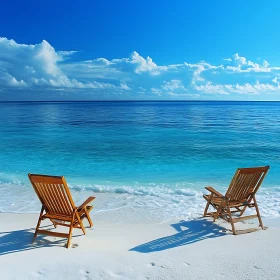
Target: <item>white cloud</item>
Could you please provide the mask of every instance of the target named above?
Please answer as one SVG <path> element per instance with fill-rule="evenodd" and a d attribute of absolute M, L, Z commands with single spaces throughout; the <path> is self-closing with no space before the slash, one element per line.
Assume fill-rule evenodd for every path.
<path fill-rule="evenodd" d="M 163 89 L 166 90 L 170 90 L 172 91 L 178 89 L 182 89 L 186 90 L 181 80 L 171 80 L 170 82 L 166 81 L 165 80 L 162 86 Z"/>
<path fill-rule="evenodd" d="M 269 65 L 267 61 L 265 60 L 264 60 L 262 65 L 258 64 L 246 59 L 245 57 L 239 56 L 239 54 L 237 53 L 233 55 L 232 58 L 224 59 L 230 62 L 230 65 L 226 65 L 228 66 L 224 67 L 228 70 L 235 72 L 270 72 L 271 70 L 272 69 L 268 68 Z"/>
<path fill-rule="evenodd" d="M 168 95 L 172 97 L 180 98 L 184 97 L 193 98 L 199 98 L 200 96 L 201 95 L 197 93 L 197 94 L 181 93 L 169 92 Z"/>
<path fill-rule="evenodd" d="M 104 58 L 97 58 L 97 59 L 85 61 L 85 63 L 91 63 L 95 65 L 100 65 L 102 66 L 111 64 L 110 61 Z"/>
<path fill-rule="evenodd" d="M 278 86 L 280 82 L 278 78 L 279 77 L 274 77 L 276 78 L 272 79 L 272 82 L 277 84 Z"/>
<path fill-rule="evenodd" d="M 264 68 L 268 68 L 269 64 L 265 59 L 263 62 L 263 66 Z"/>
<path fill-rule="evenodd" d="M 205 93 L 210 94 L 225 94 L 225 95 L 229 94 L 229 90 L 227 89 L 227 85 L 213 85 L 210 81 L 209 83 L 208 81 L 206 85 L 194 86 L 194 88 L 196 91 Z"/>
<path fill-rule="evenodd" d="M 64 57 L 67 56 L 71 56 L 79 51 L 58 51 L 57 53 L 62 56 Z"/>
<path fill-rule="evenodd" d="M 62 91 L 68 91 L 80 93 L 93 94 L 97 93 L 101 96 L 117 96 L 133 98 L 141 97 L 154 98 L 207 98 L 210 94 L 232 98 L 243 95 L 257 95 L 265 97 L 274 94 L 279 100 L 280 96 L 280 67 L 271 67 L 266 60 L 254 62 L 236 53 L 232 57 L 223 59 L 224 63 L 215 65 L 203 61 L 192 63 L 185 62 L 167 65 L 156 64 L 149 56 L 145 58 L 135 51 L 129 57 L 111 59 L 101 58 L 79 61 L 72 58 L 76 51 L 58 51 L 45 40 L 40 43 L 32 45 L 20 44 L 6 38 L 0 38 L 0 86 L 1 96 L 11 90 L 23 93 L 27 87 L 29 92 L 42 92 L 51 90 Z"/>
<path fill-rule="evenodd" d="M 125 90 L 131 90 L 131 88 L 127 86 L 128 85 L 124 82 L 121 82 L 120 87 L 121 88 Z"/>
<path fill-rule="evenodd" d="M 28 85 L 22 80 L 19 81 L 17 80 L 13 77 L 12 76 L 10 80 L 8 80 L 8 84 L 12 85 L 10 86 L 21 87 L 25 87 Z"/>
<path fill-rule="evenodd" d="M 280 87 L 279 85 L 275 86 L 270 84 L 262 84 L 258 81 L 254 84 L 246 83 L 241 85 L 237 83 L 238 84 L 218 84 L 214 85 L 210 82 L 209 82 L 205 85 L 197 86 L 194 88 L 198 91 L 205 93 L 212 94 L 216 94 L 229 95 L 230 93 L 245 94 L 253 94 L 270 93 L 276 91 L 280 92 Z"/>
<path fill-rule="evenodd" d="M 155 88 L 151 88 L 151 92 L 156 95 L 161 96 L 162 95 L 162 91 L 159 89 Z"/>
<path fill-rule="evenodd" d="M 75 52 L 56 52 L 54 48 L 45 40 L 38 44 L 34 45 L 17 44 L 14 40 L 9 40 L 6 38 L 0 38 L 0 73 L 2 77 L 6 75 L 5 79 L 0 79 L 0 86 L 3 87 L 38 87 L 38 86 L 62 88 L 95 89 L 107 89 L 116 88 L 118 87 L 108 82 L 88 81 L 80 81 L 75 78 L 69 78 L 62 70 L 59 64 L 64 62 L 64 56 L 73 54 Z M 120 88 L 125 89 L 123 84 Z"/>
<path fill-rule="evenodd" d="M 38 44 L 34 46 L 34 51 L 32 55 L 32 63 L 36 63 L 37 65 L 36 61 L 37 61 L 39 66 L 43 66 L 45 72 L 50 75 L 54 77 L 62 75 L 62 73 L 57 65 L 57 61 L 62 61 L 62 57 L 57 54 L 54 49 L 47 41 L 43 40 L 41 44 Z"/>
<path fill-rule="evenodd" d="M 157 66 L 152 60 L 149 56 L 145 59 L 136 52 L 135 51 L 131 54 L 130 61 L 131 63 L 137 65 L 135 71 L 137 73 L 148 72 L 152 75 L 156 75 L 160 74 L 161 71 L 166 71 L 168 68 L 164 66 Z"/>

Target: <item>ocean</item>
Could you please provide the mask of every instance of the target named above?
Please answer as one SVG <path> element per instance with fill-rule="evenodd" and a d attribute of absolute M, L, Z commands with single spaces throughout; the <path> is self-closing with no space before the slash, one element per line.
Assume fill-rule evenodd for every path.
<path fill-rule="evenodd" d="M 149 220 L 188 219 L 201 216 L 205 203 L 202 197 L 205 186 L 212 186 L 221 192 L 225 192 L 233 175 L 238 167 L 248 167 L 270 165 L 271 168 L 257 195 L 262 215 L 270 219 L 280 215 L 280 102 L 227 102 L 223 101 L 155 102 L 126 102 L 117 101 L 113 102 L 0 102 L 0 212 L 39 212 L 40 204 L 28 180 L 27 173 L 33 173 L 55 175 L 64 175 L 77 203 L 93 193 L 97 197 L 95 212 L 130 220 L 139 219 Z"/>

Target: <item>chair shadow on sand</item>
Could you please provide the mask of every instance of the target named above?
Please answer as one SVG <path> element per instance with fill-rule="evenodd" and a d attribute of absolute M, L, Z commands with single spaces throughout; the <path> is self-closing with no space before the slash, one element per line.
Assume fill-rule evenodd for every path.
<path fill-rule="evenodd" d="M 188 221 L 181 221 L 175 224 L 170 224 L 177 232 L 176 234 L 160 238 L 138 246 L 131 249 L 128 251 L 134 251 L 142 253 L 149 253 L 159 251 L 161 251 L 186 245 L 212 238 L 214 238 L 226 235 L 226 229 L 206 219 L 201 218 L 196 220 Z"/>
<path fill-rule="evenodd" d="M 56 241 L 51 241 L 47 239 L 46 239 L 44 235 L 39 235 L 34 243 L 32 243 L 33 238 L 35 229 L 34 228 L 30 228 L 28 229 L 18 230 L 6 232 L 0 232 L 0 256 L 2 255 L 14 253 L 24 251 L 46 247 L 63 246 L 65 243 L 65 239 L 60 239 Z M 48 227 L 50 226 L 46 226 L 44 227 Z M 80 235 L 75 235 L 78 236 Z"/>

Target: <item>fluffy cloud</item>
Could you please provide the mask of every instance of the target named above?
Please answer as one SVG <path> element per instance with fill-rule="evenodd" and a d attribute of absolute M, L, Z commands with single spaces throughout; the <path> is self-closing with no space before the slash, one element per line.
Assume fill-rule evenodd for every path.
<path fill-rule="evenodd" d="M 270 84 L 262 84 L 258 81 L 254 84 L 247 83 L 243 85 L 238 84 L 220 84 L 214 85 L 210 82 L 209 82 L 205 85 L 201 85 L 195 87 L 197 91 L 209 94 L 216 94 L 229 95 L 230 93 L 245 94 L 254 94 L 258 95 L 260 94 L 264 94 L 268 92 L 278 91 L 280 94 L 280 87 L 279 85 L 275 86 Z"/>
<path fill-rule="evenodd" d="M 181 64 L 161 65 L 156 64 L 149 56 L 145 58 L 135 51 L 127 58 L 117 58 L 110 60 L 103 58 L 97 58 L 89 60 L 76 61 L 72 58 L 78 51 L 56 50 L 45 40 L 38 44 L 31 45 L 21 44 L 6 38 L 0 38 L 0 98 L 4 98 L 11 92 L 17 92 L 23 94 L 28 91 L 33 93 L 54 91 L 59 92 L 75 93 L 77 99 L 79 94 L 99 98 L 107 97 L 118 98 L 142 99 L 184 99 L 188 98 L 203 99 L 241 99 L 246 95 L 261 99 L 269 99 L 272 95 L 275 100 L 280 98 L 280 67 L 271 67 L 266 60 L 254 62 L 236 53 L 232 57 L 223 59 L 221 64 L 214 65 L 203 61 L 195 63 L 182 62 Z"/>
<path fill-rule="evenodd" d="M 269 63 L 265 60 L 264 60 L 262 65 L 257 63 L 251 62 L 253 61 L 248 60 L 244 57 L 238 55 L 240 54 L 236 53 L 231 58 L 223 59 L 230 62 L 230 65 L 226 65 L 225 68 L 228 70 L 235 72 L 270 72 L 272 69 L 268 67 L 269 65 Z"/>
<path fill-rule="evenodd" d="M 163 89 L 169 91 L 169 90 L 171 91 L 179 89 L 187 90 L 184 86 L 182 82 L 183 81 L 177 80 L 171 80 L 170 82 L 166 81 L 164 81 L 164 84 L 162 86 Z"/>
<path fill-rule="evenodd" d="M 70 78 L 65 74 L 60 66 L 60 64 L 64 62 L 64 57 L 72 55 L 75 52 L 56 52 L 55 50 L 47 41 L 43 40 L 41 44 L 32 45 L 18 44 L 13 40 L 9 40 L 6 38 L 0 38 L 0 88 L 6 88 L 11 87 L 15 88 L 28 87 L 32 89 L 40 87 L 41 88 L 48 88 L 53 87 L 57 88 L 98 89 L 107 89 L 117 88 L 117 86 L 112 84 L 88 80 L 84 82 L 74 78 Z M 123 88 L 122 84 L 119 88 Z"/>
<path fill-rule="evenodd" d="M 147 72 L 151 74 L 152 75 L 157 75 L 161 73 L 161 71 L 165 71 L 169 68 L 165 66 L 157 66 L 152 60 L 149 56 L 145 59 L 138 54 L 138 53 L 134 51 L 131 56 L 129 62 L 136 65 L 135 72 L 138 73 Z"/>

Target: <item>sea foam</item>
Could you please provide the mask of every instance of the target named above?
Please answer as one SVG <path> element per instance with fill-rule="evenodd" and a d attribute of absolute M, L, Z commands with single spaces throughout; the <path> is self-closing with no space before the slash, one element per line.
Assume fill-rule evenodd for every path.
<path fill-rule="evenodd" d="M 76 205 L 82 203 L 88 196 L 92 195 L 96 196 L 95 207 L 93 215 L 100 219 L 105 219 L 111 221 L 141 222 L 150 221 L 154 221 L 161 222 L 174 220 L 188 220 L 202 216 L 205 205 L 205 201 L 202 194 L 207 192 L 201 186 L 197 190 L 179 185 L 175 186 L 150 184 L 143 186 L 133 186 L 87 185 L 69 185 L 69 186 Z M 40 203 L 31 185 L 20 182 L 2 183 L 0 185 L 1 192 L 0 203 L 0 212 L 27 213 L 36 213 L 40 211 Z M 274 218 L 280 215 L 280 187 L 262 187 L 257 194 L 257 198 L 262 216 L 266 218 Z M 225 190 L 218 189 L 223 193 Z M 184 186 L 189 185 L 184 182 Z"/>

